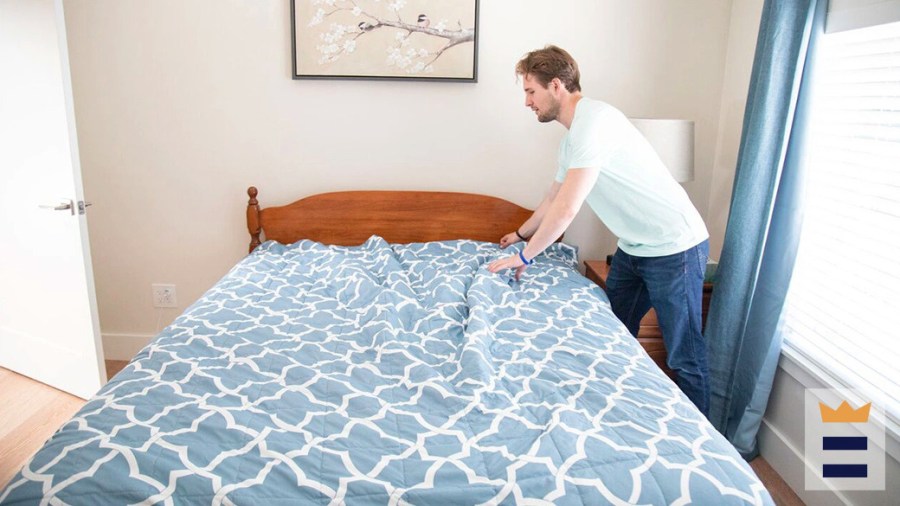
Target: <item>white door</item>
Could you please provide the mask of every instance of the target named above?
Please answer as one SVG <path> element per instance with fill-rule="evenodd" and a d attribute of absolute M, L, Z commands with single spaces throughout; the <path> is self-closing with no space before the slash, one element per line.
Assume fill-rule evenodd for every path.
<path fill-rule="evenodd" d="M 106 383 L 85 215 L 77 207 L 83 196 L 68 59 L 62 0 L 0 0 L 0 239 L 0 366 L 86 399 Z M 53 210 L 68 204 L 75 209 Z"/>

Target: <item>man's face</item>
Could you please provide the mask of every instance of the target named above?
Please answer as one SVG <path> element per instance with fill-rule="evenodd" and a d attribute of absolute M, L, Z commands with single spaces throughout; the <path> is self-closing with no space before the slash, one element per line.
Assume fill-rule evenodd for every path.
<path fill-rule="evenodd" d="M 551 92 L 551 88 L 555 85 L 551 82 L 548 88 L 543 87 L 538 80 L 529 75 L 525 75 L 523 79 L 523 87 L 525 94 L 525 105 L 530 108 L 536 113 L 538 121 L 543 122 L 551 122 L 557 119 L 560 108 L 560 102 L 556 96 Z"/>

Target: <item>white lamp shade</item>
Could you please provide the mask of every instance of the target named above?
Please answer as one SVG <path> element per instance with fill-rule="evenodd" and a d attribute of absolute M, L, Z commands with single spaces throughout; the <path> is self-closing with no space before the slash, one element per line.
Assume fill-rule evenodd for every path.
<path fill-rule="evenodd" d="M 651 119 L 629 118 L 632 123 L 651 144 L 676 181 L 680 182 L 687 182 L 693 180 L 694 155 L 694 122 L 689 120 L 669 119 Z"/>

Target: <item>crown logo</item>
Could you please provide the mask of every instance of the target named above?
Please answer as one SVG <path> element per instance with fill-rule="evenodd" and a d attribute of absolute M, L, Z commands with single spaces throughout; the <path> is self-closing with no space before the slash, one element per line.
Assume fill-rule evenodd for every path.
<path fill-rule="evenodd" d="M 819 403 L 821 418 L 823 423 L 864 423 L 868 421 L 869 413 L 871 406 L 871 402 L 867 403 L 856 410 L 853 410 L 846 400 L 842 402 L 837 409 L 832 409 L 824 403 Z"/>

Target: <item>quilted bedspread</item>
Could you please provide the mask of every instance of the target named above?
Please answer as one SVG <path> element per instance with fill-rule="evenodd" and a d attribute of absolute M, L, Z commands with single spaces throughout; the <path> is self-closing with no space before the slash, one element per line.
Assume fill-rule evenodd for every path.
<path fill-rule="evenodd" d="M 334 247 L 305 240 L 286 247 L 269 241 L 247 257 L 170 325 L 47 442 L 0 494 L 1 504 L 440 504 L 772 504 L 771 498 L 750 468 L 650 359 L 611 312 L 604 292 L 575 270 L 575 251 L 562 243 L 551 246 L 517 282 L 508 274 L 490 274 L 485 264 L 510 252 L 488 243 L 461 241 L 392 245 L 375 236 L 359 247 Z"/>

